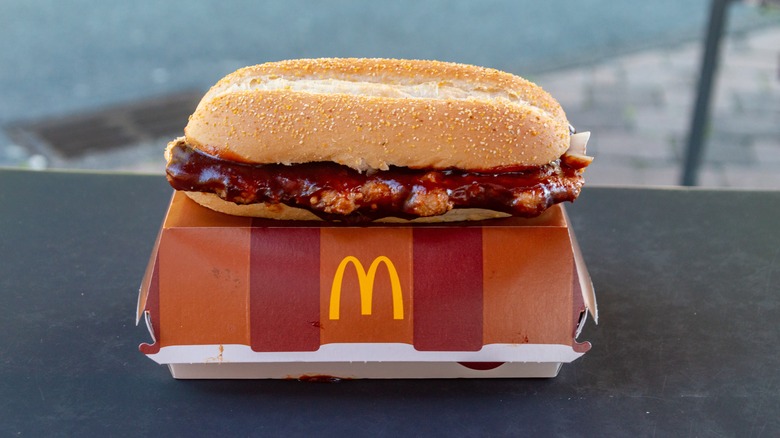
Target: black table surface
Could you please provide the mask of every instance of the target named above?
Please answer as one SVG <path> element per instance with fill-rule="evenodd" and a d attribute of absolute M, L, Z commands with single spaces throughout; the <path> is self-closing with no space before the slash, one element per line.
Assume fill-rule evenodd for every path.
<path fill-rule="evenodd" d="M 579 339 L 592 341 L 593 347 L 584 357 L 564 366 L 555 379 L 397 380 L 362 380 L 322 383 L 291 381 L 179 381 L 136 349 L 139 343 L 149 341 L 147 330 L 134 322 L 138 287 L 172 190 L 162 176 L 0 170 L 0 427 L 2 436 L 209 435 L 413 435 L 714 436 L 780 436 L 780 192 L 586 187 L 578 201 L 567 207 L 598 293 L 600 325 L 589 323 Z"/>

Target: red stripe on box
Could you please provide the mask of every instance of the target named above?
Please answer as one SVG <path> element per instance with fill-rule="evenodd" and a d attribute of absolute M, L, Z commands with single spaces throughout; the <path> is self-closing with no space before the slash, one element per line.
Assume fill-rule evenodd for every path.
<path fill-rule="evenodd" d="M 281 351 L 316 351 L 320 346 L 320 248 L 320 237 L 318 228 L 277 228 L 253 227 L 251 232 L 250 281 L 250 300 L 251 346 L 254 351 L 264 352 Z"/>
<path fill-rule="evenodd" d="M 483 292 L 482 287 L 483 265 L 481 228 L 454 227 L 450 228 L 415 228 L 413 234 L 413 248 L 414 346 L 418 351 L 476 351 L 482 348 L 483 314 Z"/>

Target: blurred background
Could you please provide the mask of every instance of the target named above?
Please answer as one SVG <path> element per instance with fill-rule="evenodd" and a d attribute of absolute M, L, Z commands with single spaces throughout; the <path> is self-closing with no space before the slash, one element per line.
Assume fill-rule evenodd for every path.
<path fill-rule="evenodd" d="M 714 0 L 569 0 L 391 1 L 383 2 L 294 0 L 272 1 L 170 1 L 2 0 L 0 8 L 0 167 L 43 169 L 82 169 L 163 174 L 162 151 L 167 141 L 180 134 L 189 114 L 205 90 L 221 77 L 242 66 L 289 58 L 336 56 L 422 58 L 469 63 L 501 69 L 527 77 L 551 92 L 563 105 L 576 128 L 594 132 L 589 151 L 597 159 L 585 175 L 589 185 L 680 185 L 701 73 L 714 72 L 708 121 L 703 127 L 704 145 L 696 183 L 703 186 L 780 189 L 780 9 L 775 1 L 721 1 L 725 6 L 717 63 L 703 71 L 703 53 Z"/>

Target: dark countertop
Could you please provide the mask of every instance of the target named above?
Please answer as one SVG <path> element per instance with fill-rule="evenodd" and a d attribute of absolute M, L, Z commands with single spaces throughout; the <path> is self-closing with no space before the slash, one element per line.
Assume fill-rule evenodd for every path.
<path fill-rule="evenodd" d="M 599 302 L 600 325 L 589 323 L 580 337 L 594 346 L 583 358 L 564 366 L 557 378 L 516 380 L 435 380 L 347 381 L 331 384 L 290 381 L 179 381 L 138 351 L 137 345 L 150 339 L 145 327 L 134 324 L 138 287 L 171 192 L 163 177 L 0 170 L 0 293 L 4 310 L 0 323 L 0 435 L 154 435 L 257 434 L 464 435 L 775 436 L 780 434 L 780 244 L 780 192 L 728 191 L 696 189 L 643 189 L 587 187 L 576 203 L 567 207 L 595 285 Z"/>

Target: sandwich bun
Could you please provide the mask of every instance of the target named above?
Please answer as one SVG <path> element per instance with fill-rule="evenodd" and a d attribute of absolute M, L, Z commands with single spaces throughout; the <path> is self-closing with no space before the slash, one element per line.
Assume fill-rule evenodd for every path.
<path fill-rule="evenodd" d="M 488 68 L 436 61 L 372 59 L 303 59 L 268 63 L 241 69 L 223 78 L 204 95 L 185 128 L 186 141 L 192 147 L 212 156 L 238 162 L 264 164 L 269 163 L 290 164 L 330 161 L 347 166 L 359 171 L 386 170 L 391 166 L 442 169 L 451 168 L 479 170 L 543 165 L 559 158 L 569 147 L 570 127 L 563 110 L 556 100 L 538 86 L 515 75 Z"/>
<path fill-rule="evenodd" d="M 205 94 L 184 128 L 184 136 L 171 141 L 166 149 L 167 177 L 172 186 L 207 208 L 233 215 L 289 220 L 446 222 L 513 216 L 535 217 L 553 204 L 576 199 L 583 184 L 582 172 L 593 160 L 584 153 L 589 133 L 574 133 L 559 103 L 540 87 L 520 77 L 489 68 L 446 62 L 419 60 L 322 58 L 281 61 L 242 68 L 222 79 Z"/>

